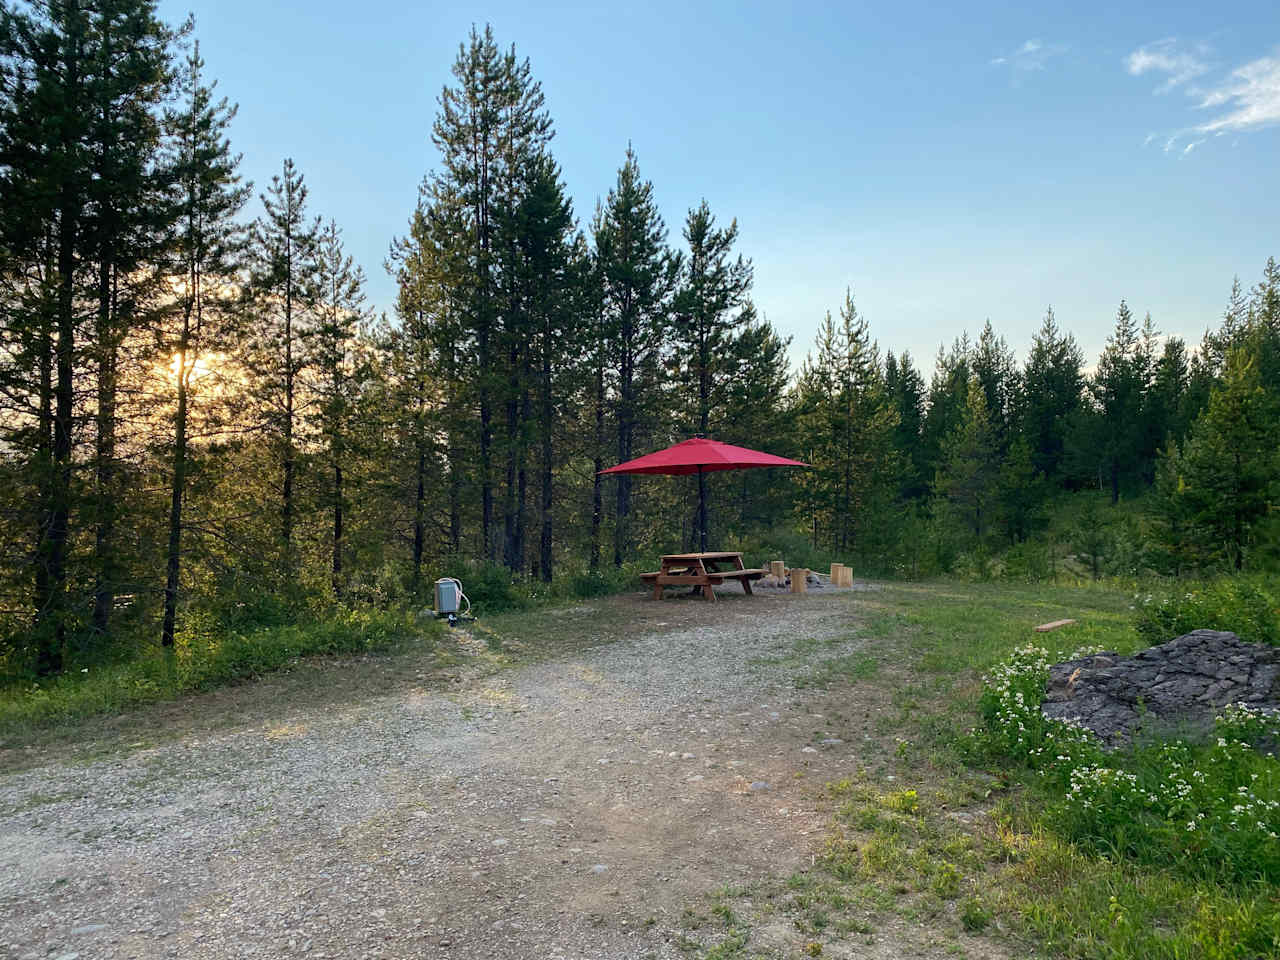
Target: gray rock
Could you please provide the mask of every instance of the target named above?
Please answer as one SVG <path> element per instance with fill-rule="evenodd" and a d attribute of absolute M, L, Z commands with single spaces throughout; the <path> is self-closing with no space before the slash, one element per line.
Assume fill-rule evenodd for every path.
<path fill-rule="evenodd" d="M 765 781 L 756 781 L 751 783 L 750 788 L 753 791 L 767 791 L 771 789 L 771 785 Z"/>
<path fill-rule="evenodd" d="M 1230 632 L 1198 630 L 1126 658 L 1110 651 L 1051 666 L 1042 712 L 1050 718 L 1078 720 L 1112 747 L 1129 741 L 1140 732 L 1156 734 L 1176 730 L 1194 733 L 1211 730 L 1214 715 L 1226 704 L 1240 702 L 1280 710 L 1280 648 L 1244 642 Z"/>

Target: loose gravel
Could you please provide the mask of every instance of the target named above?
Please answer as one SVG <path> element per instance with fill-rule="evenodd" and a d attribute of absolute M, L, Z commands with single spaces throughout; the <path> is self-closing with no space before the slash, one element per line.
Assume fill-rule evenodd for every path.
<path fill-rule="evenodd" d="M 833 590 L 814 597 L 727 598 L 723 604 L 665 600 L 664 626 L 638 636 L 515 668 L 443 692 L 411 683 L 372 699 L 250 714 L 230 730 L 187 733 L 146 750 L 119 750 L 85 763 L 67 759 L 0 776 L 0 955 L 15 958 L 290 957 L 676 958 L 681 912 L 715 887 L 783 873 L 809 860 L 827 825 L 818 787 L 856 765 L 862 745 L 829 735 L 795 687 L 797 638 L 821 641 L 832 658 L 860 650 L 854 592 Z M 593 618 L 607 605 L 652 603 L 625 597 L 567 611 L 565 617 Z M 480 643 L 461 633 L 449 642 Z"/>

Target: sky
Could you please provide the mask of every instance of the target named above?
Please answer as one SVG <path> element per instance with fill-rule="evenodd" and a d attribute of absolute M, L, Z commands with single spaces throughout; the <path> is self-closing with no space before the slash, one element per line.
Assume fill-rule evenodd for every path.
<path fill-rule="evenodd" d="M 939 345 L 990 321 L 1022 358 L 1049 305 L 1094 362 L 1124 297 L 1138 317 L 1150 311 L 1158 330 L 1196 342 L 1221 316 L 1234 275 L 1250 287 L 1280 243 L 1280 4 L 1267 0 L 1250 3 L 960 4 L 797 4 L 733 2 L 611 3 L 238 0 L 162 1 L 161 14 L 172 23 L 193 12 L 202 53 L 221 93 L 240 106 L 230 137 L 259 193 L 290 156 L 308 180 L 311 212 L 336 220 L 367 275 L 370 305 L 390 312 L 396 290 L 383 265 L 392 237 L 403 234 L 423 177 L 439 163 L 429 131 L 457 52 L 472 26 L 492 25 L 499 44 L 529 59 L 556 127 L 553 149 L 583 227 L 613 184 L 630 142 L 676 244 L 687 212 L 705 198 L 720 221 L 740 223 L 739 251 L 755 263 L 755 304 L 792 343 L 793 363 L 801 362 L 826 311 L 836 312 L 849 288 L 882 348 L 911 352 L 927 381 Z"/>

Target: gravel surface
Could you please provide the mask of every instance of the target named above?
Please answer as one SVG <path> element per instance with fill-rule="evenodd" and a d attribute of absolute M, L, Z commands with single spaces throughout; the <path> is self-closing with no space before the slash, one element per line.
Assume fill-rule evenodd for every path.
<path fill-rule="evenodd" d="M 17 958 L 412 957 L 662 958 L 681 956 L 674 944 L 682 910 L 719 885 L 784 873 L 809 860 L 826 827 L 819 786 L 857 765 L 859 744 L 818 732 L 824 722 L 794 686 L 796 638 L 833 641 L 823 655 L 838 656 L 858 650 L 855 592 L 833 590 L 818 596 L 735 598 L 713 605 L 675 599 L 661 613 L 668 623 L 641 635 L 469 681 L 447 692 L 407 683 L 386 696 L 247 715 L 228 731 L 184 733 L 142 750 L 119 749 L 86 763 L 67 759 L 0 776 L 0 956 Z M 566 618 L 593 618 L 606 606 L 653 603 L 624 597 L 563 612 Z M 448 642 L 478 643 L 464 634 Z"/>

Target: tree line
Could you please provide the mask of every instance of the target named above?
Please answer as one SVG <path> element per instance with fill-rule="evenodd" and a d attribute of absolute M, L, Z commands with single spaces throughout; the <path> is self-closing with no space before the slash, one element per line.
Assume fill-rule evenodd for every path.
<path fill-rule="evenodd" d="M 304 175 L 289 158 L 262 191 L 243 180 L 229 137 L 236 112 L 206 76 L 192 22 L 167 26 L 147 0 L 47 0 L 0 4 L 0 649 L 6 676 L 55 673 L 85 659 L 145 645 L 180 646 L 186 624 L 211 617 L 231 624 L 275 611 L 421 598 L 431 578 L 470 563 L 542 584 L 569 577 L 601 579 L 664 546 L 692 546 L 784 526 L 843 556 L 899 561 L 947 568 L 945 553 L 1033 537 L 1055 492 L 1102 486 L 1114 500 L 1151 490 L 1170 573 L 1256 563 L 1275 499 L 1280 276 L 1273 260 L 1254 289 L 1235 288 L 1225 318 L 1195 350 L 1136 321 L 1125 303 L 1094 371 L 1049 310 L 1024 366 L 990 326 L 941 350 L 927 385 L 909 354 L 881 353 L 851 296 L 819 325 L 813 348 L 795 376 L 787 365 L 788 342 L 752 304 L 752 263 L 738 249 L 738 226 L 699 203 L 672 237 L 634 149 L 625 150 L 612 187 L 585 218 L 575 211 L 552 150 L 555 128 L 530 64 L 484 29 L 463 40 L 429 132 L 441 160 L 424 177 L 402 235 L 390 240 L 385 265 L 399 286 L 392 313 L 378 316 L 366 303 L 364 271 L 345 250 L 340 225 L 314 215 Z M 708 516 L 690 480 L 598 476 L 601 469 L 696 433 L 807 460 L 812 470 L 713 475 Z"/>

